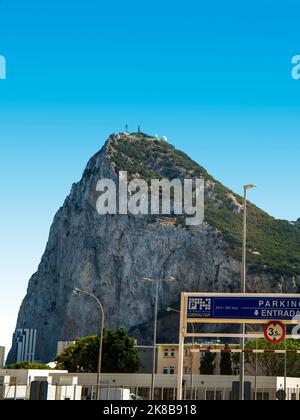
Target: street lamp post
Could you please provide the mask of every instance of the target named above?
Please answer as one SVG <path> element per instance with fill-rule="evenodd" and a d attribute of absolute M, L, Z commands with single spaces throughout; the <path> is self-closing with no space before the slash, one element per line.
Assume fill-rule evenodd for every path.
<path fill-rule="evenodd" d="M 257 386 L 258 368 L 258 353 L 256 352 L 255 359 L 255 400 L 257 400 Z M 255 335 L 256 331 L 249 325 L 247 325 L 247 329 L 248 327 Z M 258 338 L 256 338 L 256 350 L 257 352 L 258 348 Z"/>
<path fill-rule="evenodd" d="M 246 292 L 246 257 L 247 235 L 247 192 L 252 189 L 256 187 L 256 184 L 250 184 L 244 186 L 244 196 L 243 219 L 243 236 L 242 259 L 242 293 L 245 294 Z M 244 391 L 245 369 L 245 356 L 243 352 L 245 345 L 245 325 L 243 322 L 242 327 L 242 334 L 243 334 L 241 346 L 242 350 L 240 357 L 240 376 L 239 397 L 240 400 L 244 400 Z"/>
<path fill-rule="evenodd" d="M 98 305 L 100 309 L 100 333 L 99 354 L 98 359 L 97 378 L 97 400 L 100 400 L 101 392 L 101 372 L 102 358 L 103 340 L 104 328 L 105 318 L 103 306 L 97 296 L 90 292 L 75 288 L 74 291 L 77 294 L 81 294 L 89 297 L 95 300 Z"/>
<path fill-rule="evenodd" d="M 146 283 L 155 284 L 156 289 L 155 292 L 155 304 L 154 323 L 153 344 L 153 355 L 152 370 L 151 389 L 150 396 L 150 400 L 154 400 L 155 395 L 155 381 L 156 359 L 156 353 L 157 331 L 157 325 L 158 305 L 159 287 L 160 283 L 166 282 L 167 283 L 171 282 L 175 280 L 174 277 L 169 276 L 162 279 L 141 278 L 140 280 Z"/>
<path fill-rule="evenodd" d="M 193 368 L 194 354 L 195 353 L 191 352 L 191 371 L 190 378 L 191 394 L 192 396 L 193 386 Z M 192 328 L 193 335 L 192 340 L 192 348 L 194 348 L 195 340 L 195 327 L 193 323 L 190 323 L 190 324 Z M 180 310 L 174 308 L 168 307 L 167 310 L 167 312 L 173 312 L 180 313 Z"/>
<path fill-rule="evenodd" d="M 285 339 L 285 347 L 284 364 L 284 390 L 286 397 L 287 395 L 287 339 Z"/>

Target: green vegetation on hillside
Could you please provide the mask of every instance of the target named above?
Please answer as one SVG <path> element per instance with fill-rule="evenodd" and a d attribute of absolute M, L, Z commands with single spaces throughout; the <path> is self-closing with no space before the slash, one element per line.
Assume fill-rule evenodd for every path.
<path fill-rule="evenodd" d="M 149 182 L 153 178 L 169 178 L 167 179 L 202 177 L 208 182 L 206 190 L 205 207 L 205 221 L 221 232 L 227 243 L 227 254 L 241 260 L 242 234 L 242 211 L 233 211 L 244 203 L 242 197 L 232 192 L 208 174 L 206 170 L 191 159 L 184 153 L 177 150 L 167 142 L 147 137 L 141 137 L 137 139 L 133 137 L 125 137 L 118 140 L 113 138 L 110 147 L 110 156 L 117 172 L 121 170 L 128 172 L 130 179 L 138 175 Z M 277 220 L 255 206 L 249 202 L 248 207 L 248 253 L 247 260 L 252 271 L 259 272 L 265 271 L 274 274 L 274 281 L 281 275 L 300 275 L 300 230 L 299 226 L 283 220 Z"/>

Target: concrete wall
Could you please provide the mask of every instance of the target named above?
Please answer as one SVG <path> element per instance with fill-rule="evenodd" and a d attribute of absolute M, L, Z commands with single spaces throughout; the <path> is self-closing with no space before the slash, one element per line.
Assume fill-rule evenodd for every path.
<path fill-rule="evenodd" d="M 34 380 L 38 378 L 45 378 L 50 384 L 68 387 L 72 388 L 78 384 L 80 386 L 89 386 L 96 385 L 97 381 L 97 375 L 86 373 L 68 373 L 67 371 L 35 370 L 10 370 L 0 369 L 0 377 L 6 380 L 1 382 L 10 386 L 19 385 L 29 385 Z M 132 387 L 149 388 L 151 385 L 151 374 L 101 374 L 101 384 L 105 387 Z M 193 382 L 195 388 L 208 388 L 231 389 L 233 380 L 234 382 L 240 379 L 236 376 L 204 375 L 194 375 Z M 284 377 L 269 377 L 261 376 L 257 378 L 257 388 L 276 391 L 284 388 Z M 164 375 L 158 374 L 155 378 L 155 384 L 157 388 L 176 388 L 177 375 Z M 287 378 L 287 388 L 296 390 L 300 390 L 300 378 Z M 255 376 L 246 376 L 246 381 L 251 382 L 253 389 L 255 386 Z M 184 375 L 184 386 L 190 387 L 190 375 Z M 9 376 L 9 384 L 7 379 Z"/>
<path fill-rule="evenodd" d="M 14 370 L 0 369 L 0 377 L 6 377 L 15 378 L 17 384 L 22 385 L 27 385 L 36 378 L 50 377 L 53 384 L 57 384 L 74 385 L 78 381 L 78 385 L 95 385 L 97 381 L 97 375 L 93 373 L 71 373 L 61 370 Z M 101 384 L 115 386 L 151 386 L 151 374 L 138 374 L 101 374 Z M 212 387 L 231 387 L 232 382 L 239 380 L 238 376 L 202 375 L 194 375 L 194 386 L 199 387 L 203 386 Z M 257 379 L 258 387 L 265 388 L 273 388 L 280 389 L 284 384 L 284 377 L 271 377 L 259 376 Z M 157 374 L 155 382 L 157 387 L 176 386 L 177 375 L 167 375 Z M 287 388 L 300 388 L 300 378 L 287 378 Z M 254 386 L 255 379 L 254 376 L 246 376 L 246 380 L 251 382 Z M 190 375 L 184 375 L 185 386 L 189 386 L 189 381 Z"/>
<path fill-rule="evenodd" d="M 120 386 L 136 386 L 147 387 L 151 386 L 151 374 L 101 374 L 101 385 Z M 239 380 L 238 376 L 199 375 L 194 375 L 194 387 L 219 387 L 221 388 L 226 387 L 231 388 L 233 380 L 234 382 Z M 173 387 L 177 385 L 177 375 L 156 375 L 155 380 L 156 387 Z M 277 388 L 282 381 L 280 378 L 272 377 L 258 377 L 257 382 L 259 388 Z M 77 373 L 79 385 L 96 385 L 96 374 Z M 298 383 L 300 385 L 300 378 L 288 378 L 287 381 L 288 387 L 296 388 Z M 190 375 L 184 375 L 184 379 L 186 386 L 189 386 Z M 254 387 L 255 382 L 255 377 L 246 377 L 246 380 L 251 382 Z"/>
<path fill-rule="evenodd" d="M 13 382 L 14 382 L 18 385 L 29 385 L 36 377 L 41 378 L 42 376 L 46 380 L 51 376 L 59 376 L 64 374 L 68 374 L 68 372 L 67 371 L 59 370 L 55 371 L 48 369 L 50 370 L 28 370 L 8 369 L 0 369 L 0 375 L 1 377 L 5 376 L 9 376 Z M 75 374 L 71 375 L 69 376 L 75 376 L 73 375 Z"/>

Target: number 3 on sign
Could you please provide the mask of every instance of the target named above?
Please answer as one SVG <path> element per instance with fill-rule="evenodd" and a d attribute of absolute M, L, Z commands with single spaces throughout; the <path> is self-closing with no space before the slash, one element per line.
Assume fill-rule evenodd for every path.
<path fill-rule="evenodd" d="M 284 324 L 278 321 L 272 321 L 265 325 L 264 333 L 265 339 L 270 343 L 274 344 L 278 344 L 284 341 L 286 336 L 286 328 Z"/>

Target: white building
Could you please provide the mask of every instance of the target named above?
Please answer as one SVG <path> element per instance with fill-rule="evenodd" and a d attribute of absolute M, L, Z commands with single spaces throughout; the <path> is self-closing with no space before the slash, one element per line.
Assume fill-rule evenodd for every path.
<path fill-rule="evenodd" d="M 46 400 L 81 400 L 82 394 L 82 386 L 78 384 L 78 379 L 76 374 L 67 374 L 67 371 L 39 370 L 0 370 L 0 400 L 3 399 L 19 400 L 30 399 L 30 395 L 32 382 L 48 382 L 47 391 Z"/>
<path fill-rule="evenodd" d="M 14 370 L 0 369 L 0 399 L 29 399 L 31 382 L 36 381 L 48 381 L 48 387 L 47 400 L 64 400 L 95 399 L 97 390 L 97 374 L 83 373 L 70 373 L 66 371 L 40 370 Z M 183 398 L 195 400 L 231 400 L 232 384 L 239 380 L 239 376 L 201 375 L 195 375 L 193 389 L 189 387 L 190 375 L 183 375 Z M 123 390 L 129 390 L 133 394 L 148 400 L 150 394 L 151 380 L 151 374 L 101 374 L 101 398 L 110 400 L 121 399 L 119 393 Z M 246 381 L 251 383 L 252 389 L 251 398 L 259 400 L 276 400 L 276 391 L 285 389 L 285 381 L 283 377 L 272 377 L 260 376 L 256 378 L 252 376 L 246 376 Z M 155 399 L 160 400 L 171 400 L 176 399 L 177 391 L 177 374 L 171 375 L 157 374 L 155 380 Z M 300 400 L 300 378 L 286 378 L 287 400 Z"/>
<path fill-rule="evenodd" d="M 239 381 L 239 376 L 213 375 L 194 375 L 192 394 L 191 397 L 191 389 L 189 385 L 190 375 L 183 375 L 183 384 L 184 382 L 183 395 L 183 399 L 208 400 L 230 400 L 232 391 L 233 382 Z M 129 388 L 133 394 L 141 396 L 145 399 L 149 399 L 151 383 L 151 374 L 101 374 L 101 387 L 110 389 L 117 388 Z M 246 376 L 245 381 L 251 383 L 252 392 L 251 395 L 252 399 L 263 400 L 276 400 L 276 391 L 284 389 L 285 381 L 283 377 L 272 377 L 260 376 L 256 378 L 253 376 Z M 169 400 L 176 399 L 177 391 L 177 374 L 172 375 L 158 374 L 155 377 L 155 397 L 159 400 Z M 294 378 L 286 377 L 287 400 L 300 400 L 300 378 Z M 87 388 L 92 389 L 96 382 L 97 374 L 81 373 L 76 373 L 78 380 L 78 384 L 83 386 L 83 393 L 88 393 Z"/>
<path fill-rule="evenodd" d="M 22 361 L 30 362 L 34 362 L 35 360 L 36 343 L 37 335 L 37 329 L 17 329 L 13 335 L 12 354 L 13 363 L 24 362 Z"/>
<path fill-rule="evenodd" d="M 76 341 L 58 341 L 57 344 L 57 356 L 63 353 L 67 348 L 76 343 Z"/>

